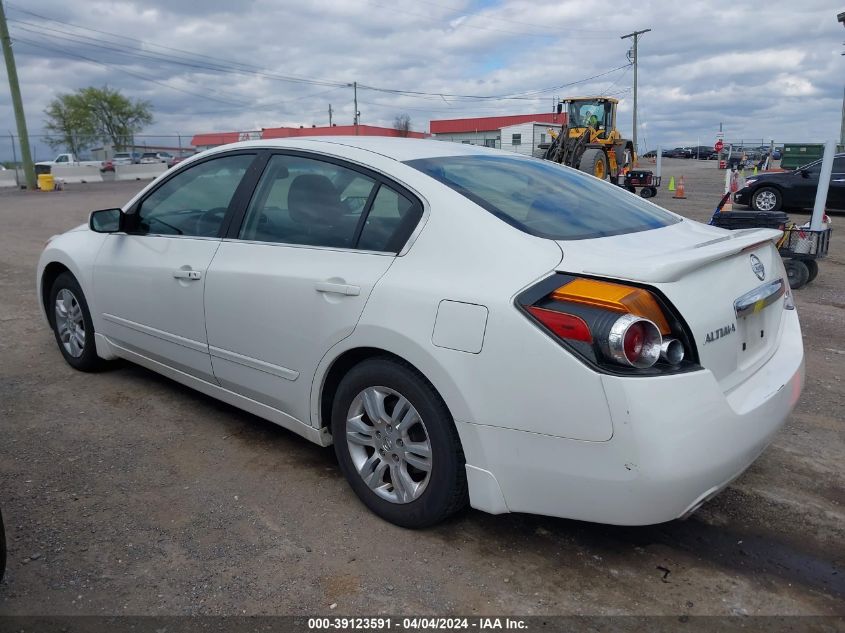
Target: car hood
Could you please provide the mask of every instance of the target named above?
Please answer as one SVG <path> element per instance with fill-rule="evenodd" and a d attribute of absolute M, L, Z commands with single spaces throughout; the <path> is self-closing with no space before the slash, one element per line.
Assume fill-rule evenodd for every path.
<path fill-rule="evenodd" d="M 754 245 L 779 238 L 782 232 L 771 229 L 751 229 L 730 231 L 685 219 L 677 223 L 661 228 L 622 235 L 583 240 L 558 242 L 564 254 L 560 266 L 561 270 L 647 283 L 667 283 L 677 281 L 692 271 L 745 250 Z"/>
<path fill-rule="evenodd" d="M 770 172 L 760 173 L 756 175 L 748 176 L 746 180 L 754 180 L 755 182 L 764 181 L 778 181 L 792 176 L 796 173 L 793 171 L 782 171 L 780 172 Z"/>

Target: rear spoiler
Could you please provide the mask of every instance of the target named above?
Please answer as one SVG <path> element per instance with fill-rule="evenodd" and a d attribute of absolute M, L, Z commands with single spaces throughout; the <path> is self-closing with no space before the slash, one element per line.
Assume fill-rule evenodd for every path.
<path fill-rule="evenodd" d="M 745 251 L 751 250 L 769 241 L 776 242 L 782 235 L 782 231 L 771 229 L 762 229 L 752 228 L 732 231 L 721 237 L 701 243 L 692 247 L 668 253 L 629 260 L 625 265 L 625 273 L 620 275 L 618 262 L 609 262 L 606 268 L 602 265 L 592 265 L 586 273 L 601 276 L 653 283 L 669 283 L 677 281 L 687 274 L 711 263 Z"/>

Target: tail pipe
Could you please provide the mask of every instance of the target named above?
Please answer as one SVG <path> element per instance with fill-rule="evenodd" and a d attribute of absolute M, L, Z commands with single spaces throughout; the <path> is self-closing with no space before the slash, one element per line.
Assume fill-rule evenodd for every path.
<path fill-rule="evenodd" d="M 660 358 L 664 361 L 672 365 L 678 365 L 683 361 L 685 353 L 683 344 L 678 339 L 668 337 L 663 339 L 660 351 Z"/>

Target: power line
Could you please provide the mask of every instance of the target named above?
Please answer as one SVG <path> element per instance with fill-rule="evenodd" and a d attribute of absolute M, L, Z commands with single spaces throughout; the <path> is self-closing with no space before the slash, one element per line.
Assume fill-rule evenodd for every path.
<path fill-rule="evenodd" d="M 18 6 L 13 3 L 8 4 L 17 11 L 47 21 L 120 39 L 118 43 L 125 48 L 127 40 L 137 42 L 146 46 L 177 52 L 187 56 L 208 59 L 223 67 L 227 67 L 232 72 L 239 71 L 245 74 L 261 74 L 275 80 L 309 84 L 341 87 L 349 83 L 329 80 L 318 80 L 269 72 L 257 66 L 223 59 L 154 43 L 137 38 L 54 19 Z M 34 25 L 44 28 L 51 28 L 41 25 Z M 68 34 L 73 34 L 68 31 L 61 31 Z M 79 37 L 92 38 L 76 34 Z M 147 51 L 154 54 L 156 51 Z"/>

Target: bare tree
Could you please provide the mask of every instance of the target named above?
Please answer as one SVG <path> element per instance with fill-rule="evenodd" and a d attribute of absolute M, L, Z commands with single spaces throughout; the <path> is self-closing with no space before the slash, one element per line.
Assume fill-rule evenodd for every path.
<path fill-rule="evenodd" d="M 399 131 L 400 136 L 404 137 L 408 137 L 411 127 L 411 117 L 407 114 L 403 113 L 395 117 L 393 128 Z"/>

